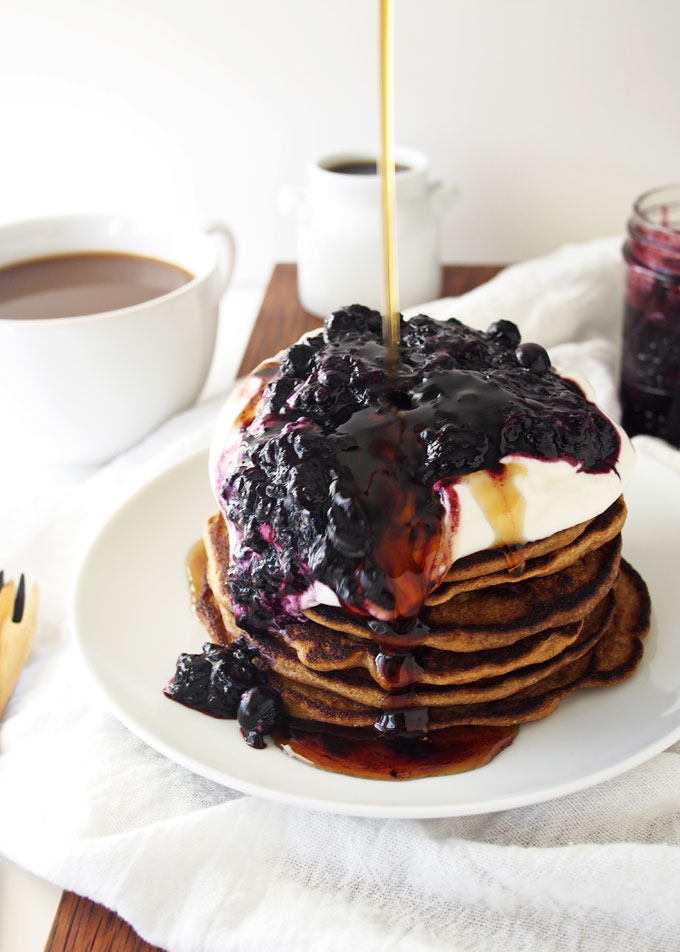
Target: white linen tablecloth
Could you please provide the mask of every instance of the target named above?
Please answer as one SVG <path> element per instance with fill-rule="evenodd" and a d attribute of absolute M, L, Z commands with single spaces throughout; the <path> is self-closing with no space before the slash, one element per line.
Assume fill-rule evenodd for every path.
<path fill-rule="evenodd" d="M 41 585 L 40 621 L 33 653 L 0 725 L 0 851 L 13 861 L 59 885 L 95 899 L 122 914 L 142 936 L 172 952 L 275 952 L 352 949 L 398 952 L 421 950 L 680 950 L 680 743 L 618 778 L 551 802 L 487 815 L 418 821 L 367 819 L 326 815 L 240 794 L 196 776 L 150 749 L 117 721 L 98 694 L 70 644 L 67 617 L 68 596 L 82 542 L 103 513 L 142 482 L 191 451 L 207 445 L 219 399 L 177 416 L 141 444 L 97 472 L 21 472 L 21 461 L 6 460 L 0 488 L 1 564 L 11 576 L 22 570 Z M 423 311 L 459 317 L 481 328 L 502 317 L 518 322 L 525 339 L 545 343 L 555 364 L 585 373 L 596 388 L 601 405 L 616 414 L 616 383 L 622 303 L 622 268 L 618 238 L 564 248 L 544 258 L 511 267 L 492 282 L 458 300 L 434 304 Z M 651 453 L 680 472 L 680 455 L 654 439 L 636 440 L 639 453 Z M 678 519 L 677 502 L 668 517 Z"/>

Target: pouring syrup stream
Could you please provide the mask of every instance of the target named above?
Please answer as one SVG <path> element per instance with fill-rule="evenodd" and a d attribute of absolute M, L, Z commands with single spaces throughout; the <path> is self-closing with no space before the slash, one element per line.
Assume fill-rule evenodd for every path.
<path fill-rule="evenodd" d="M 395 224 L 395 173 L 393 107 L 393 7 L 392 0 L 380 0 L 380 98 L 381 128 L 380 175 L 381 180 L 385 294 L 383 318 L 383 340 L 387 349 L 388 372 L 391 382 L 395 381 L 398 367 L 399 327 L 399 312 L 396 233 Z"/>

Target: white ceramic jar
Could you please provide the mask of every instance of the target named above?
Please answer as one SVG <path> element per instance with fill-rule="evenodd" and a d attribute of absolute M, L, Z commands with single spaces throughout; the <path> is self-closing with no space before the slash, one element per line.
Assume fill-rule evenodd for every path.
<path fill-rule="evenodd" d="M 376 152 L 368 148 L 325 155 L 309 167 L 307 190 L 288 188 L 281 193 L 281 211 L 297 213 L 298 269 L 299 295 L 303 308 L 321 317 L 344 305 L 359 303 L 382 310 L 384 278 L 380 176 L 375 172 Z M 394 151 L 398 170 L 395 179 L 397 245 L 400 307 L 405 308 L 439 297 L 441 281 L 439 227 L 441 213 L 458 192 L 452 185 L 428 180 L 428 158 L 416 150 L 399 148 Z M 341 169 L 368 163 L 373 166 L 373 174 L 357 174 Z"/>

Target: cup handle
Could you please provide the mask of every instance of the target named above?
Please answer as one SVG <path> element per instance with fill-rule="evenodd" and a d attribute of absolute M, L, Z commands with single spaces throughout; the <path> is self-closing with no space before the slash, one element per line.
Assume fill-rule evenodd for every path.
<path fill-rule="evenodd" d="M 219 297 L 223 294 L 229 284 L 234 268 L 236 256 L 236 243 L 232 232 L 224 223 L 215 219 L 204 226 L 204 230 L 214 241 L 217 247 L 218 255 Z"/>
<path fill-rule="evenodd" d="M 459 188 L 451 182 L 437 181 L 429 183 L 429 201 L 435 213 L 440 214 L 459 196 Z"/>

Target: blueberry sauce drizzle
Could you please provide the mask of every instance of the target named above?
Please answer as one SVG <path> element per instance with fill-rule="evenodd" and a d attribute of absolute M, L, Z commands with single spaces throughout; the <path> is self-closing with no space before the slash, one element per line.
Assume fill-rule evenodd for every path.
<path fill-rule="evenodd" d="M 181 653 L 177 659 L 175 675 L 164 690 L 165 696 L 184 705 L 216 718 L 237 719 L 246 743 L 255 748 L 265 748 L 264 735 L 272 732 L 281 717 L 281 701 L 277 691 L 268 685 L 266 675 L 255 663 L 258 653 L 243 636 L 230 645 L 224 646 L 208 643 L 204 644 L 201 654 Z"/>
<path fill-rule="evenodd" d="M 415 617 L 427 593 L 440 546 L 444 514 L 438 490 L 479 469 L 503 476 L 502 458 L 510 454 L 569 462 L 590 474 L 614 469 L 620 442 L 614 427 L 574 384 L 552 372 L 546 350 L 534 343 L 522 343 L 515 324 L 499 320 L 482 333 L 466 327 L 454 318 L 443 322 L 420 316 L 401 323 L 400 368 L 396 389 L 387 378 L 379 312 L 355 305 L 330 315 L 321 334 L 289 347 L 266 388 L 251 424 L 243 428 L 240 460 L 221 485 L 226 514 L 237 531 L 238 543 L 229 573 L 229 591 L 239 624 L 246 630 L 268 630 L 296 614 L 295 602 L 316 580 L 331 588 L 348 611 L 393 619 Z"/>

